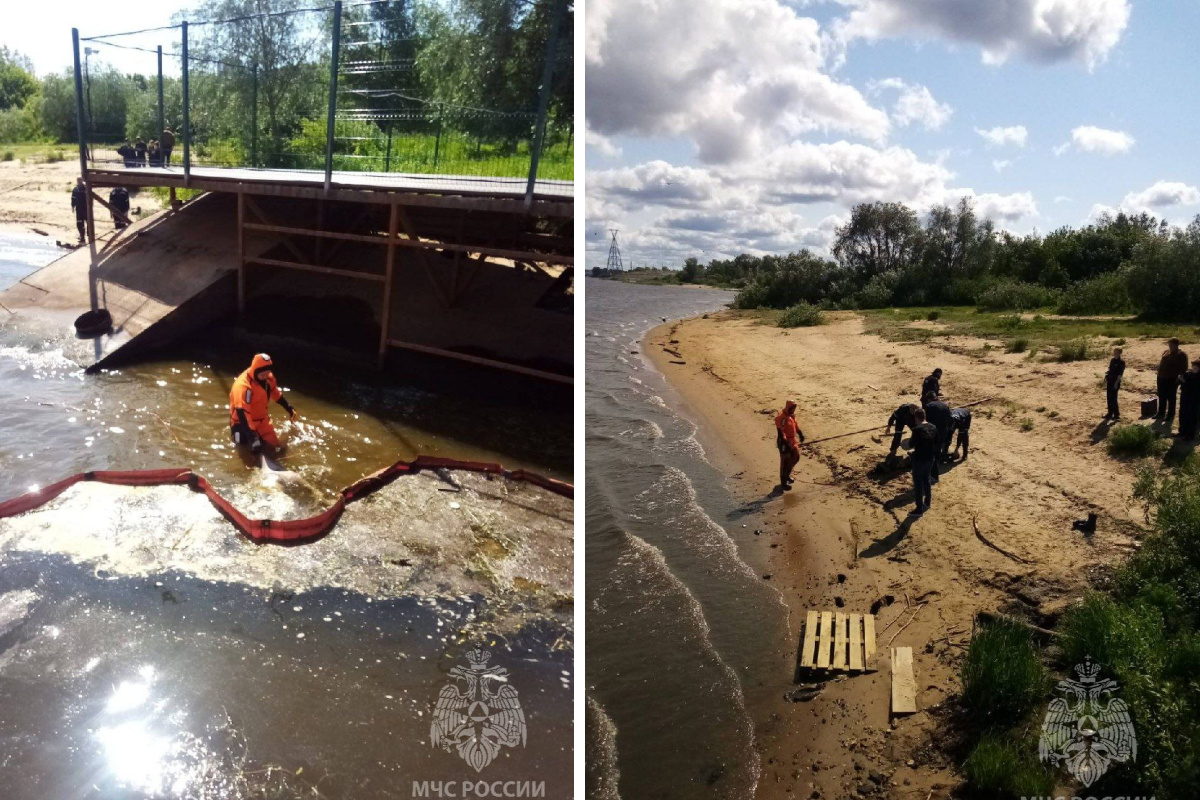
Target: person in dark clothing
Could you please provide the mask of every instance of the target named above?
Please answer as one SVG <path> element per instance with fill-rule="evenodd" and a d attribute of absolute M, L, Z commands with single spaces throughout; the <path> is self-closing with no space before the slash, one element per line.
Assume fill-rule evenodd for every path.
<path fill-rule="evenodd" d="M 1196 437 L 1198 424 L 1200 420 L 1200 358 L 1192 362 L 1190 369 L 1177 379 L 1181 387 L 1179 398 L 1179 436 L 1186 441 L 1194 441 Z"/>
<path fill-rule="evenodd" d="M 932 480 L 936 466 L 938 450 L 938 432 L 935 426 L 925 420 L 925 410 L 917 409 L 914 413 L 915 426 L 913 426 L 911 440 L 913 447 L 911 455 L 911 466 L 916 506 L 913 513 L 919 515 L 928 510 L 931 504 L 931 492 Z"/>
<path fill-rule="evenodd" d="M 148 143 L 147 152 L 148 165 L 151 167 L 160 167 L 162 164 L 161 152 L 157 140 L 152 140 Z"/>
<path fill-rule="evenodd" d="M 135 141 L 134 147 L 136 160 L 139 166 L 146 166 L 147 162 L 147 146 L 145 140 L 139 137 Z"/>
<path fill-rule="evenodd" d="M 943 375 L 941 368 L 936 368 L 932 373 L 923 380 L 921 393 L 922 399 L 931 392 L 937 397 L 941 397 L 940 386 L 940 379 Z"/>
<path fill-rule="evenodd" d="M 1118 397 L 1126 362 L 1122 359 L 1122 349 L 1118 347 L 1113 349 L 1113 355 L 1105 375 L 1105 381 L 1107 400 L 1107 412 L 1103 420 L 1120 420 L 1120 415 Z"/>
<path fill-rule="evenodd" d="M 953 430 L 950 407 L 932 392 L 928 392 L 924 398 L 924 408 L 926 419 L 938 430 L 938 448 L 942 457 L 947 457 L 950 440 Z M 935 470 L 934 479 L 937 475 Z"/>
<path fill-rule="evenodd" d="M 117 148 L 117 154 L 122 157 L 125 167 L 130 168 L 135 167 L 137 157 L 135 148 L 131 145 L 129 141 L 125 140 L 123 144 Z"/>
<path fill-rule="evenodd" d="M 961 448 L 961 457 L 964 461 L 968 456 L 970 435 L 969 435 L 972 419 L 971 411 L 966 407 L 954 408 L 951 412 L 952 430 L 957 432 L 954 455 L 957 456 Z"/>
<path fill-rule="evenodd" d="M 1155 419 L 1160 420 L 1164 419 L 1170 423 L 1174 418 L 1176 410 L 1176 394 L 1179 383 L 1178 379 L 1188 368 L 1188 360 L 1186 354 L 1179 349 L 1179 341 L 1176 337 L 1168 340 L 1168 348 L 1162 355 L 1157 373 L 1157 392 L 1159 399 L 1159 408 Z"/>
<path fill-rule="evenodd" d="M 114 227 L 118 230 L 123 229 L 129 225 L 128 219 L 130 206 L 130 200 L 128 192 L 124 187 L 114 187 L 109 194 L 109 204 L 122 214 L 112 213 Z"/>
<path fill-rule="evenodd" d="M 896 409 L 888 420 L 886 431 L 895 428 L 889 454 L 889 458 L 895 457 L 901 444 L 904 430 L 907 426 L 910 430 L 915 424 L 913 414 L 920 407 L 914 404 L 903 404 Z"/>
<path fill-rule="evenodd" d="M 166 127 L 161 136 L 159 142 L 159 147 L 162 158 L 162 166 L 166 167 L 170 165 L 170 156 L 175 144 L 175 136 L 170 127 Z"/>
<path fill-rule="evenodd" d="M 86 235 L 87 207 L 87 194 L 83 179 L 80 177 L 72 191 L 71 196 L 71 206 L 75 213 L 77 227 L 79 238 L 81 244 L 85 241 Z"/>

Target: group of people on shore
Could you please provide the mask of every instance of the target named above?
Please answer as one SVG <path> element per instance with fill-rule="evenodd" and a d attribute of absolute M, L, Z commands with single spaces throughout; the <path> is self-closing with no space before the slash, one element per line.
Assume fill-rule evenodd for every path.
<path fill-rule="evenodd" d="M 1180 349 L 1180 339 L 1172 338 L 1167 341 L 1167 348 L 1161 355 L 1156 375 L 1156 391 L 1158 402 L 1154 420 L 1166 422 L 1169 431 L 1178 409 L 1179 417 L 1178 437 L 1186 441 L 1195 441 L 1200 420 L 1200 358 L 1189 361 L 1186 353 Z M 1114 348 L 1105 379 L 1107 406 L 1106 421 L 1120 420 L 1119 393 L 1126 365 L 1123 356 L 1122 348 Z"/>
<path fill-rule="evenodd" d="M 920 515 L 930 508 L 933 485 L 939 481 L 939 464 L 960 456 L 964 460 L 968 457 L 972 416 L 969 407 L 952 408 L 942 399 L 940 385 L 943 372 L 939 367 L 923 380 L 921 390 L 921 405 L 906 403 L 898 407 L 888 419 L 885 431 L 894 431 L 888 456 L 889 462 L 896 457 L 906 428 L 911 431 L 910 464 L 916 505 L 913 514 Z M 1168 341 L 1157 368 L 1157 387 L 1158 405 L 1155 420 L 1166 421 L 1169 430 L 1178 407 L 1179 417 L 1179 437 L 1185 441 L 1195 441 L 1200 420 L 1200 358 L 1189 362 L 1176 337 Z M 795 417 L 797 403 L 789 399 L 775 418 L 777 448 L 780 454 L 780 490 L 789 490 L 794 482 L 790 474 L 800 459 L 799 447 L 806 440 Z M 1118 395 L 1125 370 L 1122 348 L 1114 349 L 1105 378 L 1107 405 L 1106 421 L 1120 420 Z M 954 453 L 950 454 L 949 447 L 956 434 Z"/>
<path fill-rule="evenodd" d="M 152 139 L 148 142 L 139 136 L 132 144 L 127 138 L 122 145 L 117 148 L 116 152 L 123 160 L 126 168 L 147 167 L 169 167 L 171 155 L 175 145 L 175 135 L 170 126 L 166 126 L 159 139 Z"/>

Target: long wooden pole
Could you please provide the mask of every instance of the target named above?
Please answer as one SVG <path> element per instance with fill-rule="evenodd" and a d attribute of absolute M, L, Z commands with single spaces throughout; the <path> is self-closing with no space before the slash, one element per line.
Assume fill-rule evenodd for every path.
<path fill-rule="evenodd" d="M 399 224 L 399 204 L 392 204 L 390 214 L 383 297 L 382 305 L 380 338 L 378 356 L 378 368 L 382 370 L 385 363 L 389 337 L 390 313 L 394 275 L 394 263 Z"/>
<path fill-rule="evenodd" d="M 460 360 L 466 362 L 486 366 L 568 385 L 574 384 L 572 376 L 535 369 L 487 358 L 479 357 L 439 348 L 396 340 L 388 339 L 388 345 L 417 352 Z"/>
<path fill-rule="evenodd" d="M 884 429 L 889 426 L 883 425 L 855 431 L 839 434 L 808 441 L 804 443 L 804 446 L 810 446 L 814 444 L 847 437 Z M 957 407 L 962 408 L 972 407 L 993 400 L 992 396 L 984 399 L 971 402 Z"/>
<path fill-rule="evenodd" d="M 246 287 L 245 278 L 245 248 L 244 244 L 245 226 L 245 194 L 239 191 L 237 208 L 238 218 L 237 224 L 238 228 L 237 238 L 238 252 L 238 274 L 237 299 L 239 316 L 244 315 L 245 311 L 245 291 Z"/>

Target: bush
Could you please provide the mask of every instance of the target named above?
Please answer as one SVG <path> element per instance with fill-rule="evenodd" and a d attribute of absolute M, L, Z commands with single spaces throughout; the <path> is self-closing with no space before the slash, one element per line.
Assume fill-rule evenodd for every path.
<path fill-rule="evenodd" d="M 853 297 L 856 307 L 863 309 L 873 309 L 891 307 L 900 279 L 899 273 L 890 272 L 874 275 L 866 286 Z"/>
<path fill-rule="evenodd" d="M 1155 455 L 1162 451 L 1164 443 L 1149 426 L 1134 424 L 1129 424 L 1116 427 L 1109 435 L 1107 441 L 1108 453 L 1113 456 L 1142 457 Z"/>
<path fill-rule="evenodd" d="M 1058 351 L 1057 362 L 1066 363 L 1088 359 L 1088 346 L 1087 341 L 1082 339 L 1065 342 L 1057 343 Z"/>
<path fill-rule="evenodd" d="M 14 160 L 15 156 L 14 152 L 10 150 L 4 152 L 2 156 L 0 156 L 0 161 L 8 162 Z"/>
<path fill-rule="evenodd" d="M 1059 314 L 1097 314 L 1127 312 L 1133 310 L 1133 302 L 1129 295 L 1127 278 L 1119 272 L 1110 272 L 1090 279 L 1077 282 L 1069 286 L 1063 293 L 1057 309 Z"/>
<path fill-rule="evenodd" d="M 979 307 L 985 310 L 994 311 L 1012 310 L 1017 311 L 1030 310 L 1055 305 L 1058 297 L 1058 291 L 1039 285 L 1014 282 L 1006 282 L 997 284 L 981 293 L 978 300 Z"/>
<path fill-rule="evenodd" d="M 926 317 L 927 321 L 937 321 L 940 316 L 940 311 L 934 310 L 928 313 Z"/>
<path fill-rule="evenodd" d="M 962 699 L 974 723 L 984 726 L 1007 724 L 1018 719 L 1043 700 L 1048 685 L 1045 668 L 1025 626 L 1009 619 L 1000 619 L 977 631 L 969 646 L 961 671 L 963 690 Z"/>
<path fill-rule="evenodd" d="M 1028 347 L 1028 339 L 1024 337 L 1018 337 L 1008 341 L 1005 348 L 1007 353 L 1021 353 L 1026 351 Z"/>
<path fill-rule="evenodd" d="M 823 316 L 819 308 L 804 301 L 801 302 L 785 310 L 779 317 L 778 326 L 782 328 L 807 327 L 823 324 Z"/>
<path fill-rule="evenodd" d="M 56 150 L 50 150 L 45 153 L 45 163 L 51 164 L 61 162 L 66 160 L 66 154 L 60 149 Z"/>
<path fill-rule="evenodd" d="M 1030 418 L 1026 417 L 1021 419 L 1019 425 L 1020 431 L 1027 432 L 1032 430 L 1034 426 L 1034 421 Z"/>
<path fill-rule="evenodd" d="M 1051 795 L 1054 787 L 1054 776 L 1039 763 L 1032 750 L 1032 745 L 1024 745 L 1011 737 L 989 734 L 981 739 L 963 764 L 963 774 L 974 789 L 1000 797 L 1007 798 Z"/>

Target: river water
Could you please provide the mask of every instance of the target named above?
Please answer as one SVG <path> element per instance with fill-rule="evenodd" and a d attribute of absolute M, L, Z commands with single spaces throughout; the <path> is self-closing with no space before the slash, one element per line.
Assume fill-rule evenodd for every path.
<path fill-rule="evenodd" d="M 641 354 L 642 335 L 664 319 L 679 319 L 722 308 L 733 298 L 729 292 L 668 287 L 645 287 L 600 280 L 587 280 L 586 509 L 587 763 L 590 798 L 745 798 L 753 795 L 760 773 L 753 712 L 776 688 L 761 676 L 777 675 L 789 656 L 779 648 L 787 640 L 788 612 L 779 594 L 744 561 L 735 542 L 746 514 L 708 458 L 697 429 L 676 393 Z"/>
<path fill-rule="evenodd" d="M 291 554 L 313 574 L 307 549 L 254 548 L 228 528 L 228 540 L 160 542 L 148 531 L 145 545 L 176 556 L 132 561 L 178 563 L 189 546 L 208 553 L 203 569 L 115 572 L 64 551 L 30 549 L 28 543 L 53 539 L 24 534 L 0 555 L 0 794 L 6 798 L 315 797 L 376 798 L 412 796 L 414 781 L 545 781 L 547 796 L 564 796 L 571 779 L 572 671 L 569 595 L 557 613 L 521 609 L 522 599 L 462 593 L 449 584 L 419 594 L 366 593 L 348 583 L 291 588 L 243 583 L 228 576 L 255 572 L 254 563 Z M 570 481 L 573 445 L 570 406 L 558 397 L 516 404 L 483 388 L 469 396 L 421 384 L 354 376 L 302 356 L 277 357 L 277 377 L 303 418 L 294 425 L 273 408 L 276 428 L 289 445 L 280 462 L 297 477 L 274 483 L 232 451 L 228 438 L 228 386 L 255 352 L 244 334 L 214 329 L 146 363 L 90 376 L 63 354 L 73 350 L 69 328 L 33 333 L 14 324 L 0 308 L 0 500 L 82 470 L 190 466 L 209 477 L 236 506 L 275 519 L 307 516 L 327 506 L 342 487 L 383 466 L 424 453 L 520 466 Z M 520 692 L 529 744 L 506 750 L 480 774 L 430 742 L 430 718 L 449 673 L 477 643 L 486 646 Z M 39 238 L 0 233 L 0 289 L 61 254 Z M 470 496 L 426 488 L 420 496 L 456 510 Z M 570 515 L 561 511 L 547 525 L 570 537 Z M 213 580 L 222 558 L 242 567 Z M 479 525 L 484 540 L 506 532 Z M 337 529 L 322 543 L 337 545 Z"/>

